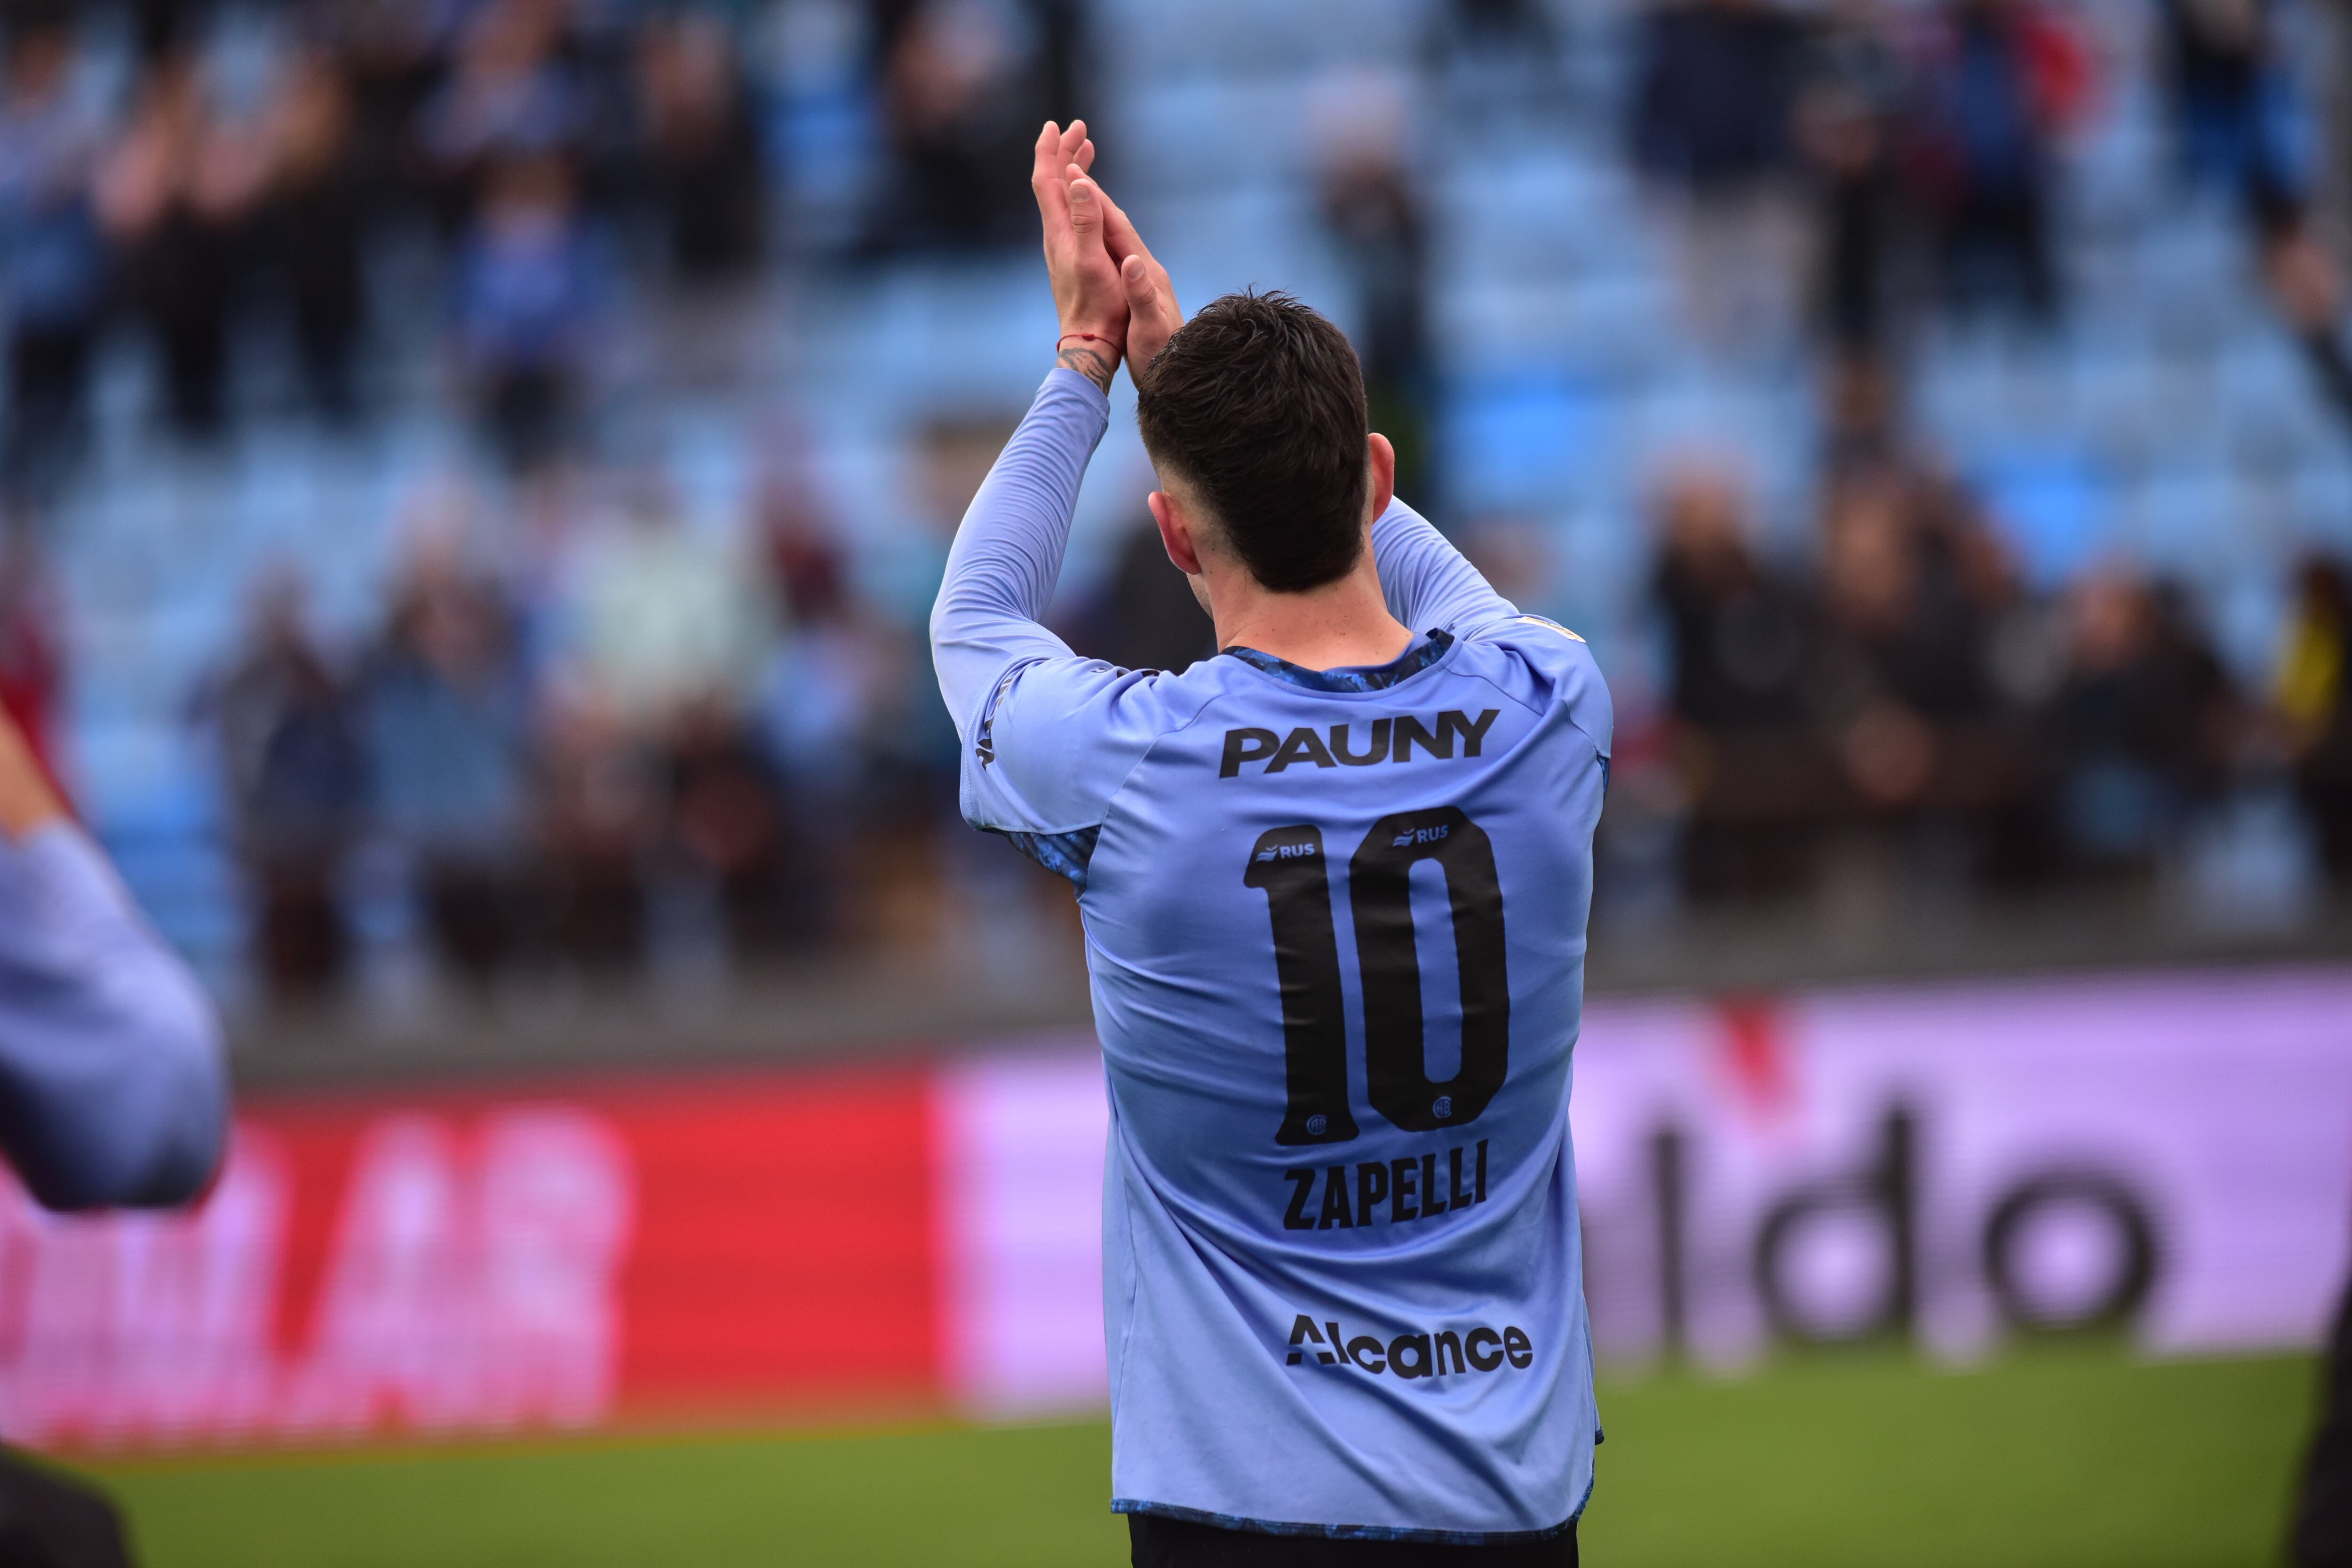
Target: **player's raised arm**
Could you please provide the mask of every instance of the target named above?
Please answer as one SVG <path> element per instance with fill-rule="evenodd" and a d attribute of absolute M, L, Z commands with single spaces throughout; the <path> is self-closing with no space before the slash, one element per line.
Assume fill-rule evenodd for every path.
<path fill-rule="evenodd" d="M 0 1148 L 37 1200 L 55 1208 L 171 1205 L 196 1195 L 218 1163 L 226 1131 L 228 1090 L 216 1020 L 194 977 L 144 922 L 94 844 L 68 816 L 33 763 L 15 726 L 0 717 Z"/>
<path fill-rule="evenodd" d="M 1036 144 L 1032 183 L 1040 211 L 1047 270 L 1059 321 L 1055 362 L 1031 408 L 975 496 L 955 540 L 930 626 L 936 670 L 951 716 L 967 745 L 972 742 L 986 703 L 1009 673 L 1035 659 L 1071 657 L 1067 647 L 1038 623 L 1055 589 L 1083 473 L 1108 425 L 1108 389 L 1122 353 L 1129 327 L 1128 290 L 1104 241 L 1106 203 L 1087 174 L 1095 153 L 1082 121 L 1065 129 L 1046 123 Z"/>

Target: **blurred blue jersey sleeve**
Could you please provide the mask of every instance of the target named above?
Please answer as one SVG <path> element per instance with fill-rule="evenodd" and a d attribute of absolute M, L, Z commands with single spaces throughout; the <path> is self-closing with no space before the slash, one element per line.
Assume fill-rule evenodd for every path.
<path fill-rule="evenodd" d="M 1373 526 L 1372 544 L 1384 597 L 1391 614 L 1410 630 L 1422 633 L 1443 628 L 1462 638 L 1475 636 L 1479 630 L 1518 616 L 1517 608 L 1495 592 L 1476 568 L 1427 521 L 1401 500 L 1395 500 Z"/>
<path fill-rule="evenodd" d="M 936 674 L 962 745 L 959 789 L 963 815 L 976 827 L 1003 834 L 1041 863 L 1082 887 L 1094 834 L 1121 781 L 1167 725 L 1155 694 L 1156 672 L 1129 670 L 1078 656 L 1039 622 L 1055 593 L 1083 475 L 1108 422 L 1107 394 L 1082 374 L 1056 367 L 973 500 L 954 542 L 930 626 Z"/>
<path fill-rule="evenodd" d="M 184 963 L 148 926 L 94 844 L 78 826 L 61 822 L 43 826 L 19 844 L 0 843 L 0 1147 L 37 1201 L 56 1209 L 173 1205 L 200 1194 L 220 1161 L 227 1129 L 229 1089 L 220 1030 L 211 1004 Z"/>

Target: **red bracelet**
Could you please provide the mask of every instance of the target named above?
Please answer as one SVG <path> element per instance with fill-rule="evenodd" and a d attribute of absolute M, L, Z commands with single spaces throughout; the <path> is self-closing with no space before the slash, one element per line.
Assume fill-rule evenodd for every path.
<path fill-rule="evenodd" d="M 1104 336 L 1088 332 L 1075 332 L 1063 335 L 1057 342 L 1057 352 L 1062 344 L 1073 338 L 1092 342 L 1109 342 L 1113 341 Z"/>

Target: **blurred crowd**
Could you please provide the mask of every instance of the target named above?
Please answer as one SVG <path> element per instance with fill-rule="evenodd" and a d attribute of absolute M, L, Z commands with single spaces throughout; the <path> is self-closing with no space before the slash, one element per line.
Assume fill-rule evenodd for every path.
<path fill-rule="evenodd" d="M 269 575 L 256 585 L 239 652 L 197 692 L 193 719 L 217 740 L 236 848 L 249 880 L 257 971 L 278 996 L 323 995 L 354 979 L 370 901 L 412 910 L 413 938 L 446 977 L 481 990 L 509 975 L 628 977 L 680 947 L 745 972 L 841 947 L 928 948 L 975 892 L 1005 922 L 1027 899 L 1067 906 L 1066 888 L 963 831 L 955 811 L 957 742 L 932 679 L 923 631 L 929 595 L 898 603 L 864 585 L 786 428 L 747 520 L 694 517 L 660 466 L 587 468 L 535 489 L 519 531 L 482 527 L 480 493 L 428 487 L 416 498 L 380 626 L 354 645 L 319 635 L 298 578 Z M 1213 651 L 1207 622 L 1139 517 L 1110 570 L 1062 628 L 1088 652 L 1131 666 L 1179 669 Z M 1012 427 L 950 419 L 925 426 L 918 443 L 923 502 L 939 553 Z"/>
<path fill-rule="evenodd" d="M 307 397 L 330 424 L 365 416 L 372 318 L 385 307 L 370 258 L 384 238 L 425 224 L 436 243 L 450 366 L 499 452 L 518 470 L 541 464 L 575 439 L 580 391 L 599 333 L 630 277 L 649 272 L 698 297 L 742 280 L 797 237 L 773 234 L 774 144 L 821 163 L 826 118 L 874 121 L 881 146 L 837 149 L 864 179 L 845 235 L 814 237 L 856 255 L 1003 245 L 1027 237 L 1025 150 L 1038 122 L 1072 94 L 1077 21 L 1072 0 L 887 0 L 774 8 L 783 39 L 758 40 L 738 8 L 556 0 L 314 0 L 268 6 L 273 47 L 263 70 L 224 70 L 208 0 L 143 0 L 95 11 L 59 0 L 11 0 L 0 141 L 0 225 L 9 310 L 5 480 L 12 493 L 43 495 L 69 473 L 85 433 L 94 352 L 110 331 L 143 332 L 161 363 L 163 416 L 176 433 L 200 442 L 224 434 L 236 354 L 268 329 L 290 334 Z M 122 80 L 94 85 L 86 49 L 92 15 L 110 24 L 104 63 Z"/>
<path fill-rule="evenodd" d="M 195 692 L 190 720 L 219 758 L 230 838 L 252 912 L 254 971 L 276 995 L 331 995 L 355 978 L 372 908 L 404 909 L 439 971 L 474 987 L 532 969 L 626 975 L 670 935 L 752 965 L 808 947 L 925 922 L 952 791 L 952 737 L 921 667 L 919 616 L 864 594 L 804 473 L 774 464 L 751 521 L 691 519 L 661 465 L 616 460 L 592 424 L 597 361 L 622 319 L 668 304 L 718 310 L 719 335 L 736 330 L 773 261 L 956 254 L 1031 242 L 1026 146 L 1075 89 L 1077 9 L 1066 0 L 873 0 L 755 8 L 553 0 L 323 0 L 262 6 L 149 0 L 110 6 L 10 0 L 0 93 L 0 289 L 6 300 L 5 410 L 0 424 L 0 698 L 46 743 L 65 682 L 57 595 L 40 558 L 41 520 L 89 478 L 96 382 L 112 341 L 142 344 L 155 366 L 153 417 L 168 441 L 218 449 L 254 406 L 239 361 L 275 355 L 324 440 L 367 428 L 409 391 L 385 386 L 386 367 L 422 336 L 435 346 L 436 390 L 468 411 L 493 472 L 424 489 L 378 627 L 358 638 L 324 635 L 290 566 L 253 584 L 240 640 Z M 950 529 L 1004 432 L 945 426 L 922 438 L 941 531 Z M 261 51 L 223 49 L 224 20 L 258 24 Z M 826 226 L 794 235 L 782 220 L 793 195 Z M 384 258 L 423 249 L 425 276 L 386 277 Z"/>
<path fill-rule="evenodd" d="M 2062 145 L 2108 84 L 2077 13 L 2040 0 L 1946 0 L 1917 5 L 1677 0 L 1651 9 L 1641 27 L 1629 142 L 1669 216 L 1693 330 L 1721 353 L 1810 337 L 1826 389 L 1813 524 L 1793 558 L 1764 550 L 1739 474 L 1699 461 L 1668 476 L 1658 498 L 1660 555 L 1652 585 L 1673 671 L 1663 713 L 1633 732 L 1623 837 L 1667 837 L 1671 879 L 1689 900 L 1786 898 L 1816 888 L 1845 846 L 1874 847 L 1911 888 L 1961 893 L 2150 881 L 2176 862 L 2191 831 L 2252 794 L 2293 796 L 2328 879 L 2352 889 L 2352 696 L 2343 668 L 2347 627 L 2345 563 L 2314 556 L 2300 568 L 2277 669 L 2267 685 L 2233 680 L 2211 645 L 2192 586 L 2111 562 L 2057 591 L 2035 591 L 1976 498 L 1920 448 L 1904 416 L 1905 388 L 1930 316 L 1985 321 L 2030 336 L 2062 327 L 2068 289 L 2055 249 Z M 2339 265 L 2327 241 L 2327 172 L 2350 147 L 2292 58 L 2291 7 L 2278 0 L 2151 0 L 2174 177 L 2182 188 L 2217 193 L 2241 214 L 2252 261 L 2311 367 L 2314 391 L 2352 421 Z"/>
<path fill-rule="evenodd" d="M 1847 374 L 1870 381 L 1898 371 L 1928 310 L 2005 319 L 2031 331 L 2057 325 L 2068 287 L 2054 253 L 2063 143 L 2116 84 L 2101 81 L 2102 60 L 2071 8 L 2040 0 L 1944 0 L 1911 5 L 1842 0 L 1800 5 L 1767 0 L 1666 0 L 1643 22 L 1629 135 L 1634 156 L 1671 211 L 1690 315 L 1702 337 L 1721 345 L 1766 337 L 1801 316 Z M 2291 56 L 2299 42 L 2288 0 L 2151 0 L 2175 172 L 2182 185 L 2212 191 L 2237 206 L 2278 309 L 2300 338 L 2326 392 L 2352 420 L 2352 367 L 2342 337 L 2340 271 L 2315 221 L 2331 165 L 2327 143 L 2343 136 Z"/>
<path fill-rule="evenodd" d="M 690 524 L 658 472 L 611 479 L 601 494 L 562 497 L 563 550 L 499 561 L 469 549 L 464 495 L 427 498 L 379 631 L 360 647 L 329 648 L 310 630 L 298 583 L 272 578 L 256 592 L 244 652 L 201 693 L 202 717 L 217 729 L 239 847 L 255 884 L 260 968 L 279 993 L 319 993 L 350 977 L 354 869 L 396 878 L 445 970 L 477 986 L 532 965 L 627 974 L 647 957 L 664 899 L 699 897 L 709 941 L 752 965 L 839 935 L 853 862 L 899 826 L 927 844 L 952 773 L 914 679 L 912 637 L 855 596 L 837 546 L 782 489 L 772 489 L 750 542 Z"/>
<path fill-rule="evenodd" d="M 1694 467 L 1675 475 L 1661 498 L 1664 547 L 1654 584 L 1675 671 L 1665 713 L 1629 731 L 1620 765 L 1626 820 L 1670 817 L 1679 836 L 1675 871 L 1690 899 L 1754 901 L 1815 889 L 1835 842 L 1876 846 L 1912 886 L 1954 894 L 2148 885 L 2194 826 L 2250 790 L 2296 796 L 2327 876 L 2352 890 L 2352 685 L 2345 679 L 2352 606 L 2346 563 L 2313 556 L 2299 570 L 2286 641 L 2265 689 L 2232 681 L 2182 585 L 2118 564 L 2095 570 L 2055 595 L 2030 591 L 2006 546 L 1963 489 L 1923 464 L 1887 458 L 1847 467 L 1824 485 L 1813 560 L 1793 568 L 1757 550 L 1737 475 Z"/>
<path fill-rule="evenodd" d="M 726 339 L 780 275 L 1024 250 L 1034 242 L 1025 150 L 1042 119 L 1092 111 L 1084 0 L 806 0 L 760 5 L 582 0 L 133 0 L 110 8 L 9 0 L 0 93 L 0 278 L 6 349 L 0 455 L 0 700 L 46 742 L 67 675 L 40 525 L 92 479 L 94 396 L 112 344 L 143 343 L 164 442 L 215 452 L 255 414 L 249 364 L 273 356 L 295 417 L 331 442 L 377 426 L 420 390 L 387 368 L 421 341 L 436 366 L 422 395 L 464 411 L 482 460 L 414 486 L 399 563 L 370 626 L 330 636 L 291 570 L 251 584 L 236 642 L 193 683 L 188 721 L 215 755 L 259 977 L 278 995 L 327 995 L 350 985 L 391 909 L 443 974 L 479 989 L 518 973 L 629 974 L 681 940 L 744 964 L 937 931 L 946 883 L 977 874 L 953 814 L 954 743 L 922 656 L 922 616 L 954 522 L 1010 427 L 993 410 L 910 430 L 903 456 L 927 531 L 884 571 L 831 514 L 803 431 L 752 416 L 744 516 L 702 516 L 674 473 L 597 425 L 600 360 L 625 327 L 660 311 L 669 348 L 707 307 Z M 1909 886 L 1969 894 L 2147 883 L 2235 801 L 2285 798 L 2328 874 L 2352 889 L 2352 565 L 2315 556 L 2301 568 L 2274 671 L 2251 682 L 2215 654 L 2194 589 L 2113 562 L 2068 584 L 2029 579 L 1981 501 L 1921 443 L 1906 402 L 1935 321 L 1957 317 L 2029 342 L 2063 331 L 2074 296 L 2060 249 L 2065 142 L 2121 84 L 2077 13 L 2042 0 L 1667 0 L 1627 11 L 1628 70 L 1605 105 L 1574 105 L 1573 26 L 1539 0 L 1443 0 L 1417 64 L 1437 100 L 1605 120 L 1664 237 L 1690 345 L 1718 359 L 1818 368 L 1824 435 L 1803 537 L 1790 549 L 1736 463 L 1685 463 L 1657 484 L 1649 605 L 1666 653 L 1654 706 L 1626 685 L 1604 876 L 1664 884 L 1675 907 L 1806 897 L 1850 846 L 1885 852 Z M 2291 59 L 2290 0 L 2149 0 L 2175 177 L 2240 212 L 2252 273 L 2306 356 L 2315 394 L 2352 415 L 2329 170 L 2350 148 Z M 1400 489 L 1446 518 L 1435 206 L 1409 103 L 1353 81 L 1314 112 L 1309 216 L 1343 289 L 1377 425 L 1397 441 Z M 1210 652 L 1208 628 L 1140 516 L 1064 630 L 1090 655 L 1170 669 Z M 227 15 L 267 17 L 268 49 L 241 58 L 218 47 Z"/>
<path fill-rule="evenodd" d="M 427 219 L 443 250 L 450 359 L 499 450 L 520 467 L 560 444 L 604 292 L 609 264 L 598 221 L 625 216 L 665 229 L 671 266 L 688 283 L 715 282 L 755 266 L 763 247 L 761 153 L 730 35 L 709 16 L 664 15 L 631 30 L 579 26 L 567 5 L 520 0 L 466 6 L 359 4 L 291 10 L 261 79 L 229 79 L 210 40 L 206 5 L 152 0 L 129 8 L 130 47 L 108 51 L 125 81 L 93 91 L 84 13 L 70 5 L 24 0 L 9 15 L 6 107 L 0 118 L 0 203 L 10 299 L 5 479 L 13 494 L 42 497 L 68 479 L 84 447 L 95 350 L 116 329 L 142 332 L 159 361 L 162 416 L 181 437 L 216 440 L 232 416 L 236 358 L 264 328 L 289 335 L 305 392 L 322 420 L 344 426 L 368 413 L 363 353 L 376 309 L 370 251 L 391 226 Z"/>

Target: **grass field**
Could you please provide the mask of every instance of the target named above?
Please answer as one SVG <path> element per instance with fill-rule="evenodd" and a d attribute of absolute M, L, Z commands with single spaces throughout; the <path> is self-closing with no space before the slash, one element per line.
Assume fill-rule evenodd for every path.
<path fill-rule="evenodd" d="M 2312 1364 L 2297 1358 L 2144 1365 L 2108 1350 L 2016 1357 L 1983 1371 L 1950 1374 L 1888 1360 L 1795 1363 L 1732 1384 L 1668 1376 L 1604 1387 L 1600 1487 L 1582 1530 L 1587 1561 L 1603 1568 L 1902 1564 L 1928 1568 L 2235 1568 L 2273 1563 L 2314 1385 Z M 992 1429 L 953 1427 L 650 1439 L 114 1463 L 93 1468 L 125 1503 L 148 1568 L 410 1568 L 782 1564 L 1104 1566 L 1126 1562 L 1123 1527 L 1107 1513 L 1108 1428 L 1091 1423 Z"/>

